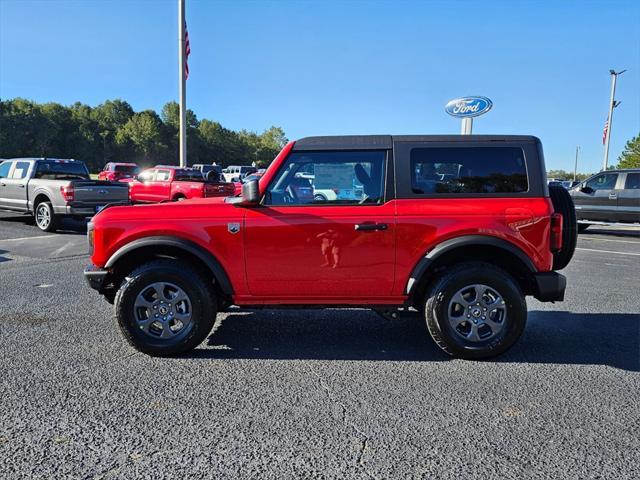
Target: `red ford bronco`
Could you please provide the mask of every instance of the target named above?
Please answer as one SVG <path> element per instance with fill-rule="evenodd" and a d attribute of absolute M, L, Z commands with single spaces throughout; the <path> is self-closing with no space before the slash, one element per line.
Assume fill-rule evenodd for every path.
<path fill-rule="evenodd" d="M 290 143 L 281 151 L 262 178 L 245 183 L 241 197 L 198 199 L 178 203 L 107 208 L 95 217 L 87 230 L 93 263 L 84 271 L 87 282 L 114 304 L 117 321 L 126 339 L 139 351 L 158 356 L 178 354 L 193 349 L 204 340 L 212 328 L 217 313 L 233 305 L 241 307 L 361 307 L 373 309 L 392 319 L 409 308 L 420 312 L 433 339 L 448 354 L 465 358 L 485 358 L 500 354 L 514 344 L 524 330 L 527 314 L 525 296 L 530 295 L 541 301 L 563 301 L 566 278 L 555 272 L 569 264 L 576 242 L 576 218 L 570 196 L 562 187 L 548 187 L 540 140 L 530 136 L 381 136 L 310 137 Z M 317 191 L 339 192 L 328 199 Z"/>

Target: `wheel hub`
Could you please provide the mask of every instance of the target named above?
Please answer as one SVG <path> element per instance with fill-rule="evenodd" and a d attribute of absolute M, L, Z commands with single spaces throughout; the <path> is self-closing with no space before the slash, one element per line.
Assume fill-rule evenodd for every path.
<path fill-rule="evenodd" d="M 158 282 L 149 285 L 141 290 L 136 299 L 134 306 L 134 316 L 138 328 L 146 335 L 163 340 L 174 338 L 179 335 L 185 335 L 192 327 L 192 315 L 190 298 L 182 288 L 168 282 Z"/>
<path fill-rule="evenodd" d="M 473 343 L 488 340 L 499 334 L 503 329 L 507 320 L 507 310 L 506 305 L 501 295 L 495 288 L 480 284 L 474 284 L 462 288 L 452 296 L 449 305 L 448 316 L 449 324 L 455 333 L 465 340 Z"/>

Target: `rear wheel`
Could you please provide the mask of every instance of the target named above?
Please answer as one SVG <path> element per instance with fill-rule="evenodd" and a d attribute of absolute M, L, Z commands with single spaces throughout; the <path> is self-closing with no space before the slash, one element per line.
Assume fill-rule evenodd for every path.
<path fill-rule="evenodd" d="M 517 283 L 509 274 L 490 264 L 477 262 L 453 266 L 428 290 L 425 306 L 425 316 L 428 329 L 436 344 L 449 355 L 467 359 L 480 359 L 489 358 L 501 354 L 511 347 L 521 335 L 526 323 L 527 311 L 525 299 Z"/>
<path fill-rule="evenodd" d="M 116 319 L 124 336 L 133 347 L 142 352 L 154 356 L 166 356 L 184 353 L 193 349 L 204 340 L 214 325 L 217 309 L 215 294 L 204 277 L 197 271 L 183 262 L 165 259 L 152 261 L 143 265 L 127 275 L 115 297 L 115 307 Z"/>
<path fill-rule="evenodd" d="M 568 191 L 562 186 L 549 185 L 549 190 L 550 196 L 554 207 L 554 211 L 563 216 L 562 245 L 561 250 L 553 253 L 553 270 L 559 270 L 565 268 L 569 263 L 574 253 L 576 247 L 578 230 L 574 203 Z"/>
<path fill-rule="evenodd" d="M 55 214 L 52 206 L 49 201 L 43 201 L 36 205 L 34 212 L 34 216 L 36 225 L 41 231 L 48 232 L 55 232 L 59 223 L 59 217 Z"/>

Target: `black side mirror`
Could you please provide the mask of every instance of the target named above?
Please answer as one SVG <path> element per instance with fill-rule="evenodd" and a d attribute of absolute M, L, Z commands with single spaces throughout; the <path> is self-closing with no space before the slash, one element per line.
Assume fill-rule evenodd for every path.
<path fill-rule="evenodd" d="M 260 201 L 259 183 L 258 180 L 250 180 L 242 185 L 242 205 L 257 205 Z"/>

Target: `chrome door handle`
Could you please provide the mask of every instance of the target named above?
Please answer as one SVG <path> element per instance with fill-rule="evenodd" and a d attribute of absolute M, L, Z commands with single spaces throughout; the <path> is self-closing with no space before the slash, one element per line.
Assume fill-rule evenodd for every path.
<path fill-rule="evenodd" d="M 610 193 L 609 195 L 609 199 L 613 199 L 611 200 L 617 199 L 617 194 L 614 193 Z"/>
<path fill-rule="evenodd" d="M 388 228 L 388 224 L 387 224 L 362 223 L 364 224 L 356 224 L 355 226 L 355 230 L 360 231 L 378 231 L 387 230 Z"/>

